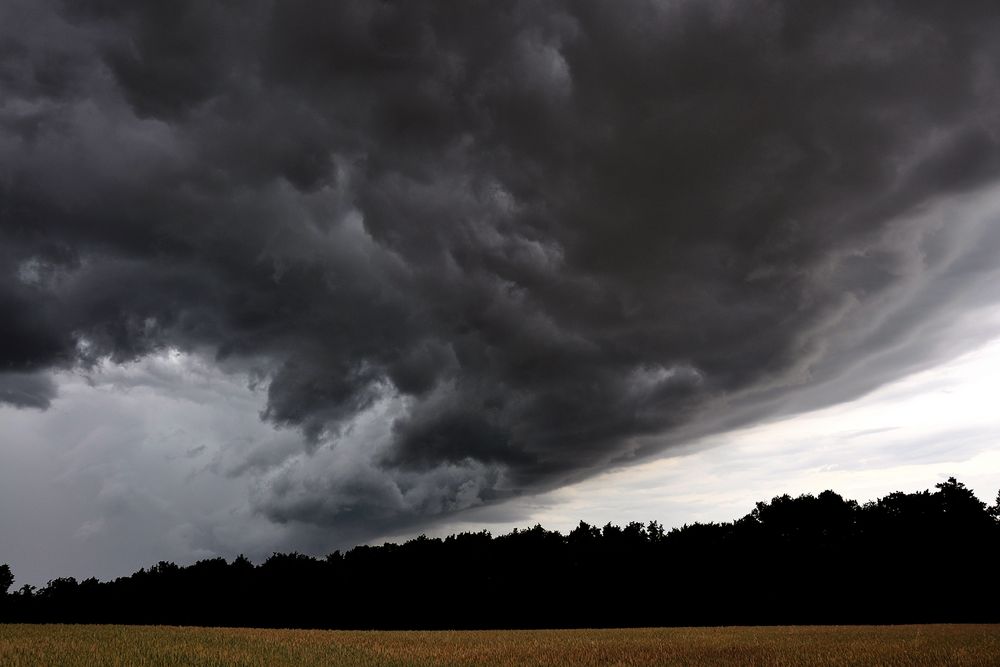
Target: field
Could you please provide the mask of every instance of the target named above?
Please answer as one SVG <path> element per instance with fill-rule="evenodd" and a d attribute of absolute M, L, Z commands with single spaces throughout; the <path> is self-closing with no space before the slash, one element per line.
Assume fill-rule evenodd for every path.
<path fill-rule="evenodd" d="M 448 632 L 312 631 L 126 626 L 0 625 L 0 664 L 6 667 L 48 665 L 71 667 L 118 665 L 252 666 L 323 665 L 845 665 L 1000 665 L 1000 626 L 976 625 L 762 627 Z"/>

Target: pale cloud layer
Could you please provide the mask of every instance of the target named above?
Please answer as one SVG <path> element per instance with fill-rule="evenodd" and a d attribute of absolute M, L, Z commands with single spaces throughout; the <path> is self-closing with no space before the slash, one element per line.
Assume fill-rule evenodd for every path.
<path fill-rule="evenodd" d="M 10 561 L 20 581 L 36 584 L 57 576 L 115 577 L 162 560 L 187 561 L 246 550 L 260 556 L 267 543 L 283 543 L 281 529 L 248 513 L 246 481 L 227 475 L 229 456 L 240 450 L 240 461 L 262 446 L 272 451 L 287 447 L 290 435 L 297 449 L 299 435 L 279 432 L 257 418 L 263 399 L 236 379 L 211 370 L 191 357 L 169 352 L 124 368 L 106 364 L 86 375 L 60 375 L 60 397 L 53 408 L 45 412 L 0 408 L 0 421 L 3 425 L 4 465 L 0 466 L 0 560 Z"/>

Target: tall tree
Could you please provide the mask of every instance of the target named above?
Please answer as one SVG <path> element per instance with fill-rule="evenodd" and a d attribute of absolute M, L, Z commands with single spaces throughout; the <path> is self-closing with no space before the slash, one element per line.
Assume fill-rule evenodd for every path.
<path fill-rule="evenodd" d="M 0 564 L 0 595 L 6 595 L 14 581 L 14 577 L 8 564 Z"/>

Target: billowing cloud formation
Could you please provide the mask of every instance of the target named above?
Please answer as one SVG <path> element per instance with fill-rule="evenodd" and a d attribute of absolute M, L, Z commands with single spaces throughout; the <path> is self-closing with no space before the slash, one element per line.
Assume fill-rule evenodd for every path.
<path fill-rule="evenodd" d="M 227 370 L 249 373 L 268 390 L 264 419 L 302 431 L 307 447 L 294 455 L 257 453 L 230 470 L 255 473 L 254 507 L 275 520 L 374 533 L 558 485 L 761 415 L 819 405 L 858 394 L 944 350 L 939 332 L 988 296 L 999 243 L 992 186 L 1000 174 L 1000 44 L 995 14 L 987 3 L 888 2 L 835 4 L 692 2 L 457 3 L 263 1 L 240 3 L 13 0 L 0 7 L 0 318 L 0 401 L 44 409 L 56 393 L 46 371 L 134 360 L 168 347 L 210 357 Z"/>

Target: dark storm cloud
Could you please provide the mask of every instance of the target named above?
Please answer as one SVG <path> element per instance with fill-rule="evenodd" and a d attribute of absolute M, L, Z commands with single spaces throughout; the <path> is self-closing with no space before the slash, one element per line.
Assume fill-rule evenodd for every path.
<path fill-rule="evenodd" d="M 972 298 L 967 288 L 982 271 L 982 254 L 1000 247 L 996 235 L 926 216 L 929 206 L 991 186 L 1000 171 L 996 21 L 988 5 L 897 2 L 831 4 L 690 2 L 444 3 L 360 2 L 143 3 L 14 1 L 3 7 L 0 125 L 1 401 L 44 408 L 54 392 L 39 373 L 112 359 L 124 363 L 168 346 L 214 356 L 225 368 L 251 371 L 269 383 L 265 419 L 303 430 L 310 448 L 297 465 L 279 456 L 260 478 L 254 503 L 271 518 L 374 532 L 575 480 L 608 465 L 801 403 L 821 403 L 845 397 L 816 389 L 852 370 L 851 391 L 862 392 L 940 351 L 933 335 L 913 336 L 916 322 L 944 322 Z M 388 420 L 384 434 L 353 446 L 366 415 Z"/>
<path fill-rule="evenodd" d="M 45 409 L 49 407 L 56 393 L 55 383 L 48 376 L 11 372 L 0 373 L 0 402 L 9 404 L 18 407 L 25 407 Z"/>

